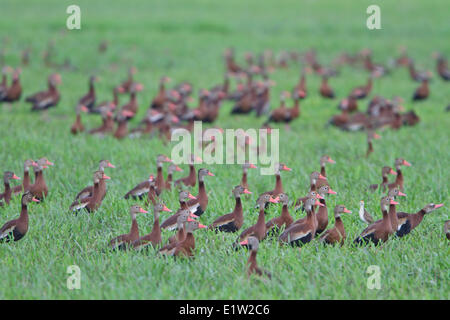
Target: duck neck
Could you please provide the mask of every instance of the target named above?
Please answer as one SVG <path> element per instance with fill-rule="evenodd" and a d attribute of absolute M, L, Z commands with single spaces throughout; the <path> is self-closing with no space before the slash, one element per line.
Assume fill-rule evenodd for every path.
<path fill-rule="evenodd" d="M 345 235 L 345 231 L 343 223 L 341 218 L 339 215 L 335 217 L 335 226 L 336 228 L 343 237 Z"/>
<path fill-rule="evenodd" d="M 22 203 L 21 208 L 21 210 L 19 218 L 20 221 L 28 222 L 28 213 L 27 204 Z"/>
<path fill-rule="evenodd" d="M 237 196 L 235 200 L 236 200 L 235 205 L 234 211 L 235 219 L 243 219 L 243 209 L 241 200 L 240 196 Z"/>
<path fill-rule="evenodd" d="M 398 219 L 396 211 L 396 206 L 391 204 L 389 207 L 389 217 L 394 231 L 396 231 L 398 226 Z"/>
<path fill-rule="evenodd" d="M 259 226 L 265 225 L 265 213 L 264 204 L 260 209 L 258 219 L 256 223 L 257 228 Z"/>
<path fill-rule="evenodd" d="M 323 164 L 321 164 L 321 171 L 320 172 L 322 176 L 326 177 L 326 172 L 325 165 Z"/>
<path fill-rule="evenodd" d="M 274 194 L 275 195 L 279 194 L 284 192 L 283 189 L 281 178 L 281 176 L 278 172 L 278 174 L 276 174 L 276 183 L 274 191 L 275 191 Z"/>
<path fill-rule="evenodd" d="M 30 178 L 29 171 L 30 170 L 26 169 L 24 171 L 23 186 L 26 188 L 28 188 L 30 184 Z"/>
<path fill-rule="evenodd" d="M 241 183 L 242 186 L 247 187 L 248 184 L 247 179 L 247 172 L 245 169 L 243 172 Z"/>
<path fill-rule="evenodd" d="M 132 223 L 130 231 L 130 235 L 137 237 L 139 237 L 139 231 L 137 222 L 135 213 L 134 215 L 133 213 L 132 218 Z"/>
<path fill-rule="evenodd" d="M 253 268 L 257 266 L 257 262 L 256 259 L 257 255 L 257 251 L 255 250 L 251 250 L 250 256 L 248 260 L 248 264 Z"/>

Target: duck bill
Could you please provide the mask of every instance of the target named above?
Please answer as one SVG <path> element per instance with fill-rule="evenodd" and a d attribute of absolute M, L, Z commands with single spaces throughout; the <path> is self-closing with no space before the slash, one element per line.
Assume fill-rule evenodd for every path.
<path fill-rule="evenodd" d="M 21 178 L 14 174 L 13 173 L 12 179 L 18 180 L 22 179 Z"/>
<path fill-rule="evenodd" d="M 397 172 L 396 172 L 392 169 L 391 168 L 389 173 L 393 175 L 397 175 Z"/>
<path fill-rule="evenodd" d="M 325 180 L 327 180 L 327 178 L 321 174 L 319 174 L 319 178 Z"/>
<path fill-rule="evenodd" d="M 90 110 L 85 106 L 83 106 L 85 105 L 81 106 L 81 111 L 86 113 Z"/>
<path fill-rule="evenodd" d="M 33 196 L 32 201 L 35 202 L 39 203 L 40 201 L 40 200 L 34 197 Z"/>
<path fill-rule="evenodd" d="M 196 197 L 189 193 L 188 196 L 189 199 L 194 199 L 192 200 L 197 199 Z"/>
<path fill-rule="evenodd" d="M 399 190 L 398 196 L 406 196 L 406 194 L 400 191 Z"/>
<path fill-rule="evenodd" d="M 336 194 L 338 193 L 330 188 L 328 192 L 330 194 Z"/>
<path fill-rule="evenodd" d="M 246 194 L 252 194 L 252 191 L 251 193 L 248 189 L 244 189 L 243 193 Z"/>
<path fill-rule="evenodd" d="M 381 139 L 381 136 L 375 133 L 374 132 L 373 138 L 376 139 Z"/>
<path fill-rule="evenodd" d="M 108 179 L 112 179 L 110 177 L 104 174 L 103 177 L 103 179 L 110 180 Z"/>
<path fill-rule="evenodd" d="M 252 164 L 250 164 L 250 168 L 256 169 L 258 167 L 256 165 Z"/>
<path fill-rule="evenodd" d="M 188 216 L 187 222 L 194 222 L 197 220 L 192 219 L 189 217 Z"/>
<path fill-rule="evenodd" d="M 397 205 L 400 203 L 392 200 L 390 202 L 391 205 Z"/>
<path fill-rule="evenodd" d="M 272 198 L 272 196 L 269 200 L 269 202 L 274 203 L 278 203 L 279 201 L 279 197 L 277 196 L 276 198 Z"/>
<path fill-rule="evenodd" d="M 139 212 L 142 213 L 147 213 L 149 212 L 141 208 L 139 208 Z"/>
<path fill-rule="evenodd" d="M 172 212 L 172 210 L 168 208 L 168 207 L 164 205 L 163 210 L 164 211 L 168 212 Z"/>
<path fill-rule="evenodd" d="M 411 164 L 405 160 L 403 161 L 403 165 L 407 166 L 411 166 Z"/>
<path fill-rule="evenodd" d="M 199 224 L 198 227 L 201 228 L 205 228 L 208 226 L 201 224 Z"/>
<path fill-rule="evenodd" d="M 175 170 L 180 172 L 183 171 L 179 166 L 176 166 Z"/>
<path fill-rule="evenodd" d="M 248 240 L 245 240 L 241 242 L 240 241 L 240 245 L 247 245 L 248 244 Z"/>
<path fill-rule="evenodd" d="M 208 172 L 208 175 L 211 176 L 215 176 L 212 172 Z"/>
<path fill-rule="evenodd" d="M 327 160 L 327 161 L 332 164 L 335 164 L 336 162 L 336 161 L 330 158 Z"/>
<path fill-rule="evenodd" d="M 46 164 L 52 166 L 54 165 L 54 163 L 47 160 L 46 159 Z"/>
<path fill-rule="evenodd" d="M 292 168 L 290 168 L 285 165 L 284 165 L 282 169 L 282 170 L 287 171 L 292 171 Z"/>
<path fill-rule="evenodd" d="M 107 166 L 111 168 L 115 168 L 115 166 L 111 163 L 109 161 Z"/>
<path fill-rule="evenodd" d="M 314 204 L 315 205 L 322 206 L 323 208 L 324 204 L 320 203 L 317 199 L 316 201 Z"/>
<path fill-rule="evenodd" d="M 346 208 L 345 207 L 343 212 L 346 213 L 352 213 L 352 211 L 351 211 Z"/>
<path fill-rule="evenodd" d="M 316 196 L 317 199 L 324 199 L 324 197 L 317 193 Z"/>
<path fill-rule="evenodd" d="M 436 204 L 434 208 L 436 209 L 441 207 L 445 205 L 443 203 L 441 204 Z"/>
<path fill-rule="evenodd" d="M 194 219 L 198 219 L 200 217 L 192 213 L 188 216 L 194 218 Z"/>

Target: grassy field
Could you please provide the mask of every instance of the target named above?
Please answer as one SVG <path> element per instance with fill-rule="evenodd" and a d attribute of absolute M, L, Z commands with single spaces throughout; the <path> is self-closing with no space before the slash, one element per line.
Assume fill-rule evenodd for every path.
<path fill-rule="evenodd" d="M 404 97 L 406 110 L 414 109 L 422 119 L 418 126 L 380 132 L 382 139 L 374 142 L 375 153 L 368 159 L 364 158 L 367 137 L 362 133 L 348 133 L 323 126 L 336 111 L 337 101 L 324 100 L 318 94 L 320 79 L 314 75 L 308 78 L 309 97 L 302 102 L 302 114 L 288 133 L 280 126 L 280 159 L 295 171 L 282 174 L 285 189 L 291 199 L 305 194 L 309 186 L 309 172 L 319 169 L 319 157 L 327 153 L 338 163 L 327 168 L 330 184 L 338 194 L 327 199 L 328 208 L 343 203 L 354 213 L 343 218 L 349 240 L 353 240 L 365 227 L 358 217 L 359 201 L 363 199 L 374 216 L 380 217 L 379 200 L 382 193 L 368 194 L 365 190 L 369 183 L 379 183 L 381 166 L 394 164 L 395 157 L 405 157 L 413 166 L 404 170 L 406 199 L 401 197 L 398 211 L 415 212 L 430 202 L 445 203 L 444 207 L 427 216 L 419 227 L 405 238 L 391 240 L 382 247 L 355 248 L 347 244 L 342 247 L 322 247 L 315 241 L 299 250 L 280 247 L 276 241 L 267 240 L 260 244 L 258 263 L 276 276 L 273 281 L 248 280 L 244 269 L 249 253 L 229 251 L 236 235 L 219 235 L 201 230 L 196 231 L 197 257 L 192 261 L 161 259 L 152 252 L 102 252 L 111 238 L 128 231 L 130 226 L 128 208 L 133 202 L 122 199 L 125 192 L 156 170 L 155 158 L 158 153 L 170 155 L 171 147 L 156 139 L 101 139 L 83 134 L 73 137 L 69 131 L 77 99 L 87 91 L 87 77 L 94 72 L 102 78 L 97 87 L 98 101 L 110 99 L 111 88 L 123 80 L 130 64 L 139 69 L 136 79 L 144 84 L 144 91 L 138 95 L 141 110 L 129 127 L 136 126 L 157 91 L 159 77 L 166 74 L 177 82 L 187 80 L 195 84 L 195 91 L 222 82 L 224 68 L 222 54 L 226 47 L 233 46 L 242 64 L 244 51 L 260 52 L 269 48 L 277 52 L 284 49 L 304 51 L 314 46 L 321 61 L 327 62 L 343 51 L 355 52 L 366 47 L 373 49 L 374 61 L 385 63 L 398 54 L 398 46 L 406 46 L 419 67 L 435 71 L 432 52 L 438 50 L 450 58 L 448 18 L 449 1 L 302 1 L 135 1 L 125 2 L 78 1 L 82 11 L 82 30 L 65 31 L 66 8 L 72 1 L 26 1 L 20 5 L 14 0 L 3 0 L 0 6 L 0 38 L 8 38 L 5 47 L 6 64 L 20 66 L 20 51 L 29 46 L 32 50 L 30 66 L 24 67 L 21 77 L 25 96 L 45 87 L 47 75 L 53 71 L 43 66 L 41 55 L 50 40 L 55 40 L 57 62 L 62 63 L 66 57 L 79 69 L 74 72 L 62 71 L 61 102 L 45 116 L 29 111 L 29 106 L 22 101 L 11 108 L 0 106 L 0 171 L 12 170 L 23 177 L 23 160 L 45 156 L 56 165 L 44 172 L 50 191 L 45 203 L 30 206 L 30 230 L 22 241 L 0 245 L 0 299 L 351 299 L 450 299 L 450 246 L 443 233 L 443 222 L 449 218 L 449 114 L 443 110 L 450 102 L 449 84 L 435 76 L 431 84 L 431 97 L 423 103 L 411 103 L 411 96 L 417 84 L 410 79 L 406 69 L 395 70 L 389 75 L 375 81 L 373 93 L 389 97 L 396 95 Z M 206 184 L 210 202 L 201 222 L 207 225 L 220 215 L 231 211 L 234 204 L 230 189 L 239 183 L 241 168 L 237 165 L 213 165 L 208 167 L 217 177 L 207 177 Z M 112 179 L 108 184 L 108 193 L 100 209 L 92 214 L 73 215 L 67 210 L 77 191 L 89 183 L 100 159 L 108 159 L 118 168 L 106 170 Z M 258 218 L 254 207 L 257 194 L 273 187 L 274 178 L 250 172 L 249 181 L 253 195 L 243 201 L 246 227 Z M 329 80 L 340 99 L 354 87 L 366 83 L 366 71 L 345 67 L 339 77 Z M 291 89 L 298 79 L 299 64 L 277 72 L 270 76 L 277 83 L 272 92 L 272 107 L 278 106 L 280 91 Z M 224 128 L 259 128 L 264 119 L 228 115 L 232 104 L 225 102 L 217 124 Z M 366 7 L 377 2 L 382 9 L 382 30 L 370 31 L 366 28 Z M 76 264 L 81 268 L 81 290 L 67 290 L 67 266 Z M 381 272 L 381 290 L 369 290 L 366 285 L 369 265 L 379 265 Z M 0 208 L 1 223 L 18 216 L 21 199 L 15 198 L 7 208 Z M 153 222 L 152 215 L 140 215 L 138 219 L 142 235 L 148 233 Z M 178 207 L 176 191 L 163 194 L 162 199 L 172 210 Z M 83 122 L 89 129 L 99 124 L 100 118 L 84 116 Z M 107 53 L 98 54 L 97 47 L 103 39 L 110 43 Z M 267 217 L 276 216 L 280 207 L 272 207 Z M 330 226 L 334 223 L 330 209 Z M 359 105 L 366 109 L 366 100 Z"/>

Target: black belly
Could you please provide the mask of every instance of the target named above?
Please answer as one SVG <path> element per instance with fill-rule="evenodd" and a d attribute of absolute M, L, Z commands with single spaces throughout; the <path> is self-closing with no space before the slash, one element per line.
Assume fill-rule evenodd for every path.
<path fill-rule="evenodd" d="M 409 220 L 408 220 L 403 224 L 402 224 L 400 228 L 397 230 L 396 234 L 398 237 L 402 237 L 410 233 L 411 231 L 411 225 Z"/>
<path fill-rule="evenodd" d="M 228 232 L 233 233 L 237 231 L 238 231 L 238 229 L 235 224 L 234 221 L 232 221 L 226 224 L 222 225 L 221 225 L 216 228 L 216 231 Z"/>
<path fill-rule="evenodd" d="M 295 240 L 291 241 L 290 240 L 290 245 L 294 247 L 298 247 L 311 241 L 312 240 L 312 236 L 310 232 L 309 234 L 305 236 Z"/>

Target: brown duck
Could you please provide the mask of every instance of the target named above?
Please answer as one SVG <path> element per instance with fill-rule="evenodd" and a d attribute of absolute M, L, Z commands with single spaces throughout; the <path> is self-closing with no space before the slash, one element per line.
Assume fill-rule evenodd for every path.
<path fill-rule="evenodd" d="M 10 186 L 10 180 L 12 179 L 16 180 L 20 180 L 20 178 L 10 171 L 6 171 L 3 176 L 4 188 L 4 192 L 0 194 L 0 200 L 5 200 L 3 201 L 7 204 L 9 204 L 13 193 L 13 189 Z"/>
<path fill-rule="evenodd" d="M 214 176 L 214 174 L 208 170 L 204 168 L 202 168 L 198 170 L 198 182 L 199 180 L 198 194 L 195 199 L 192 199 L 187 202 L 187 205 L 191 212 L 197 216 L 201 216 L 205 211 L 207 207 L 208 203 L 208 197 L 206 191 L 204 181 L 204 177 L 207 176 L 205 175 Z"/>
<path fill-rule="evenodd" d="M 232 193 L 235 198 L 235 206 L 233 211 L 218 218 L 207 228 L 212 229 L 217 231 L 230 232 L 236 232 L 242 227 L 244 218 L 243 215 L 243 209 L 241 199 L 241 194 L 252 194 L 249 190 L 240 185 L 234 188 Z"/>
<path fill-rule="evenodd" d="M 242 242 L 239 244 L 247 246 L 250 250 L 250 256 L 247 262 L 247 276 L 249 277 L 253 274 L 255 274 L 259 276 L 264 276 L 269 278 L 270 279 L 272 278 L 271 273 L 267 271 L 260 268 L 257 264 L 256 258 L 258 249 L 259 247 L 259 240 L 255 237 L 252 236 Z"/>
<path fill-rule="evenodd" d="M 75 200 L 80 200 L 85 198 L 92 197 L 94 189 L 94 185 L 89 185 L 91 186 L 86 187 L 79 192 L 76 197 Z M 105 175 L 104 175 L 102 179 L 100 180 L 99 189 L 100 195 L 102 200 L 103 200 L 105 196 L 107 191 L 106 186 L 106 179 L 110 179 L 111 178 Z M 100 160 L 99 165 L 99 169 L 97 170 L 104 172 L 104 169 L 108 167 L 111 168 L 115 168 L 115 166 L 108 160 Z"/>
<path fill-rule="evenodd" d="M 15 186 L 13 189 L 13 194 L 16 195 L 24 191 L 28 190 L 31 184 L 31 182 L 29 172 L 30 167 L 35 167 L 38 165 L 35 161 L 31 159 L 27 159 L 24 163 L 24 175 L 22 185 Z"/>
<path fill-rule="evenodd" d="M 326 230 L 324 234 L 322 234 L 319 240 L 326 244 L 333 244 L 338 243 L 342 246 L 346 238 L 346 235 L 344 226 L 340 216 L 343 213 L 351 213 L 351 211 L 347 209 L 344 205 L 336 205 L 334 210 L 335 224 L 333 228 Z"/>
<path fill-rule="evenodd" d="M 28 230 L 29 225 L 28 208 L 27 210 L 28 203 L 33 202 L 39 202 L 39 200 L 33 197 L 29 191 L 26 191 L 22 196 L 21 202 L 22 206 L 19 218 L 6 222 L 0 229 L 0 242 L 4 242 L 17 241 L 23 238 L 26 234 Z"/>
<path fill-rule="evenodd" d="M 48 194 L 48 188 L 45 181 L 43 173 L 43 169 L 48 168 L 48 166 L 53 166 L 54 164 L 53 163 L 49 161 L 45 157 L 40 159 L 37 162 L 37 166 L 33 167 L 35 174 L 35 183 L 29 187 L 29 189 L 33 196 L 40 200 L 41 202 Z"/>
<path fill-rule="evenodd" d="M 139 213 L 149 213 L 137 205 L 133 205 L 130 209 L 130 213 L 132 221 L 131 229 L 129 233 L 118 236 L 110 240 L 109 247 L 113 250 L 124 250 L 136 240 L 139 239 L 139 229 L 138 224 L 135 216 Z"/>

